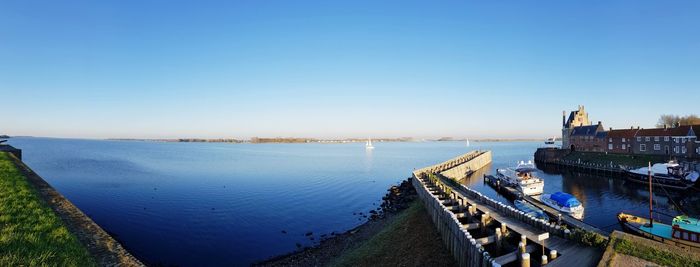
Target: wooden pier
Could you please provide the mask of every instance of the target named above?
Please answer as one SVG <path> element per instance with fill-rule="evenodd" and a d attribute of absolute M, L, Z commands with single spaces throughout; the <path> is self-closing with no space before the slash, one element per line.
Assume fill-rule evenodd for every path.
<path fill-rule="evenodd" d="M 531 266 L 540 266 L 546 263 L 549 266 L 596 266 L 602 254 L 602 250 L 584 245 L 575 240 L 572 231 L 555 224 L 529 216 L 509 205 L 496 201 L 441 174 L 447 169 L 428 167 L 414 172 L 412 182 L 446 245 L 460 266 L 498 266 L 520 264 Z M 444 163 L 438 165 L 455 167 L 460 164 Z M 477 154 L 471 153 L 469 158 L 478 158 Z M 481 160 L 483 165 L 490 163 L 490 152 L 488 162 Z"/>

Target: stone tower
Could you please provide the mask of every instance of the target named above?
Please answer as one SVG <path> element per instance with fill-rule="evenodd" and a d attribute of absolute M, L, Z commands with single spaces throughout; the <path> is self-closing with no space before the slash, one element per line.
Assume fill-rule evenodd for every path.
<path fill-rule="evenodd" d="M 569 137 L 574 127 L 587 125 L 591 124 L 587 113 L 583 105 L 579 105 L 578 110 L 570 112 L 568 119 L 566 117 L 566 111 L 563 111 L 562 116 L 562 148 L 567 148 L 570 146 Z"/>

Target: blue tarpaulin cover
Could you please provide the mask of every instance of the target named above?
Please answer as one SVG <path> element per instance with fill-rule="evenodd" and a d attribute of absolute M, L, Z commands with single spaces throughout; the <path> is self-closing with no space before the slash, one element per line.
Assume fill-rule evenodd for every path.
<path fill-rule="evenodd" d="M 566 207 L 573 207 L 581 205 L 581 204 L 573 195 L 566 193 L 561 192 L 557 192 L 553 194 L 552 194 L 550 198 L 555 201 L 560 205 Z"/>

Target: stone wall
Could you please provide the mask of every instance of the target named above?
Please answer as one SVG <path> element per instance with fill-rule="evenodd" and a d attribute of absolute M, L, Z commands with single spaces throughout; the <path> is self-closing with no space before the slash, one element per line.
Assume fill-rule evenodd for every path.
<path fill-rule="evenodd" d="M 456 162 L 460 162 L 462 163 L 444 171 L 440 172 L 440 174 L 446 177 L 453 179 L 458 180 L 467 176 L 467 174 L 475 171 L 482 168 L 492 162 L 492 155 L 491 151 L 478 151 L 474 154 L 470 154 L 470 157 L 464 158 L 459 158 L 464 160 L 456 160 Z"/>

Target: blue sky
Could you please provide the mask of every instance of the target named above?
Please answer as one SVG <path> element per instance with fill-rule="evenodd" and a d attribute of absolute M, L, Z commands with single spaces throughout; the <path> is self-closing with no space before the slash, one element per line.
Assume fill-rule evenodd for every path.
<path fill-rule="evenodd" d="M 560 134 L 561 112 L 585 105 L 594 121 L 602 120 L 606 127 L 653 126 L 661 113 L 700 113 L 700 1 L 484 1 L 478 2 L 422 1 L 136 1 L 0 1 L 0 93 L 4 109 L 0 134 L 97 138 L 251 137 L 256 136 L 353 137 L 377 136 L 454 137 L 542 137 Z"/>

